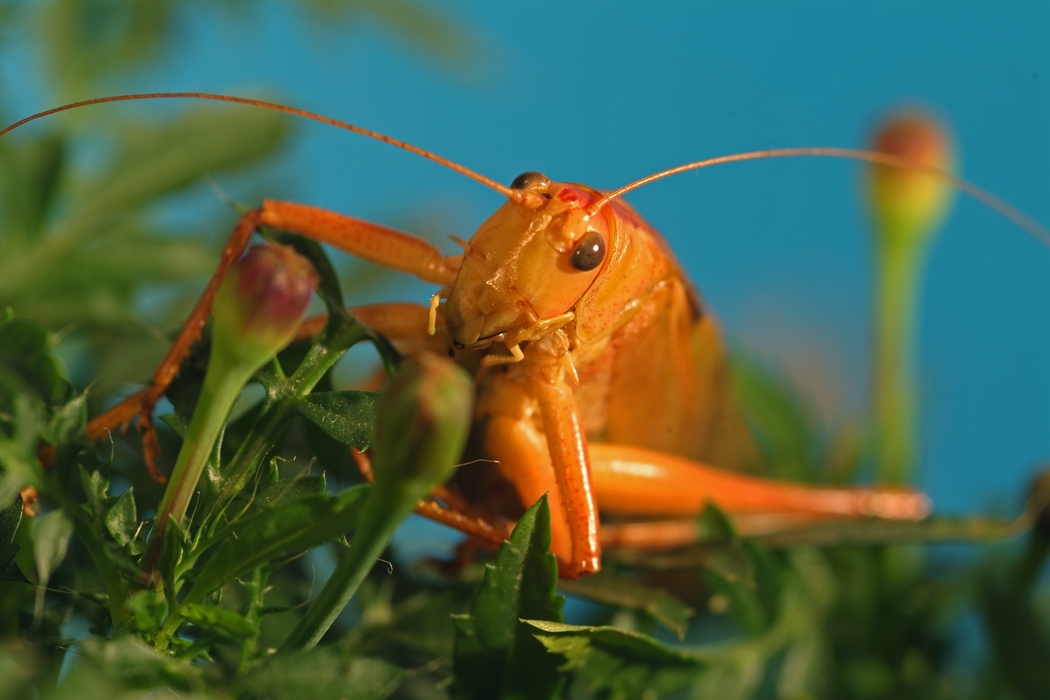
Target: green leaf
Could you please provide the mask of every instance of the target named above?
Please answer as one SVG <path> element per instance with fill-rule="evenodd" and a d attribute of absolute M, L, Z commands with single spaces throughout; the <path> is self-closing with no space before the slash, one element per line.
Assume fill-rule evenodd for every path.
<path fill-rule="evenodd" d="M 231 610 L 212 605 L 189 603 L 180 607 L 178 611 L 180 615 L 190 622 L 206 630 L 215 632 L 226 638 L 237 639 L 247 638 L 256 634 L 258 630 L 242 616 Z"/>
<path fill-rule="evenodd" d="M 197 601 L 235 576 L 290 554 L 317 546 L 346 533 L 354 528 L 364 496 L 371 487 L 366 485 L 349 489 L 334 499 L 325 495 L 310 496 L 245 519 L 234 526 L 232 534 L 224 540 L 202 569 L 186 597 L 187 601 Z"/>
<path fill-rule="evenodd" d="M 129 129 L 122 134 L 122 152 L 109 171 L 93 178 L 94 185 L 79 198 L 82 206 L 70 212 L 67 220 L 81 226 L 127 212 L 199 180 L 209 174 L 245 165 L 272 151 L 286 136 L 289 123 L 288 117 L 265 110 L 237 109 L 197 109 L 176 122 L 158 127 Z"/>
<path fill-rule="evenodd" d="M 550 553 L 550 511 L 545 495 L 522 516 L 508 542 L 504 543 L 493 565 L 487 565 L 483 585 L 476 595 L 469 615 L 455 616 L 457 631 L 454 656 L 456 674 L 455 687 L 458 697 L 481 698 L 534 698 L 555 697 L 563 681 L 558 674 L 555 661 L 532 636 L 532 631 L 521 623 L 522 618 L 561 621 L 564 598 L 556 595 L 557 565 L 555 557 Z"/>
<path fill-rule="evenodd" d="M 599 572 L 577 580 L 561 580 L 558 586 L 561 591 L 586 598 L 610 606 L 644 611 L 682 639 L 689 622 L 696 612 L 680 600 L 663 589 L 651 587 L 637 580 L 604 569 Z"/>
<path fill-rule="evenodd" d="M 235 681 L 236 697 L 251 700 L 269 700 L 273 698 L 308 698 L 312 700 L 380 700 L 392 694 L 406 677 L 405 671 L 385 661 L 368 657 L 349 658 L 336 647 L 319 647 L 308 652 L 272 657 Z"/>
<path fill-rule="evenodd" d="M 161 686 L 173 686 L 181 688 L 202 687 L 201 670 L 189 663 L 158 652 L 136 637 L 127 635 L 107 640 L 100 637 L 90 637 L 77 643 L 85 663 L 99 670 L 105 678 L 130 688 L 151 689 Z"/>
<path fill-rule="evenodd" d="M 109 487 L 109 479 L 103 474 L 101 468 L 92 472 L 88 472 L 83 465 L 78 464 L 78 468 L 82 487 L 86 495 L 90 511 L 95 519 L 102 519 L 104 511 L 103 505 L 106 500 Z"/>
<path fill-rule="evenodd" d="M 56 408 L 48 424 L 42 434 L 42 438 L 50 444 L 56 446 L 66 444 L 82 431 L 87 422 L 87 394 L 84 392 Z"/>
<path fill-rule="evenodd" d="M 153 589 L 146 589 L 135 592 L 128 600 L 128 608 L 133 616 L 133 623 L 136 630 L 143 632 L 150 631 L 158 628 L 163 624 L 168 612 L 168 603 L 164 596 Z"/>
<path fill-rule="evenodd" d="M 52 203 L 64 164 L 65 140 L 55 133 L 42 138 L 13 141 L 5 139 L 0 148 L 0 196 L 2 196 L 4 233 L 10 242 L 16 239 L 23 245 L 30 243 L 42 232 L 48 210 Z"/>
<path fill-rule="evenodd" d="M 325 476 L 318 477 L 297 477 L 261 483 L 252 503 L 253 508 L 268 511 L 280 506 L 307 498 L 321 495 L 326 493 L 327 484 Z"/>
<path fill-rule="evenodd" d="M 379 394 L 375 392 L 351 391 L 313 393 L 295 402 L 293 410 L 316 425 L 328 435 L 342 443 L 360 449 L 365 449 L 370 445 L 376 416 Z"/>
<path fill-rule="evenodd" d="M 534 620 L 524 620 L 534 635 L 550 653 L 563 655 L 567 662 L 560 670 L 575 671 L 586 692 L 613 700 L 652 696 L 659 697 L 684 690 L 706 666 L 701 658 L 666 646 L 651 637 L 610 627 L 595 627 L 577 626 Z"/>
<path fill-rule="evenodd" d="M 69 391 L 69 385 L 59 365 L 51 353 L 50 334 L 41 327 L 24 320 L 0 320 L 0 387 L 14 394 L 28 391 L 48 403 L 59 403 Z"/>
<path fill-rule="evenodd" d="M 6 570 L 12 565 L 14 558 L 20 547 L 16 542 L 16 537 L 23 515 L 22 500 L 18 496 L 13 503 L 0 512 L 0 580 L 9 580 L 13 577 L 19 577 L 15 571 L 17 567 L 13 566 L 11 573 Z"/>
<path fill-rule="evenodd" d="M 127 548 L 134 540 L 140 528 L 132 489 L 129 488 L 110 505 L 105 515 L 105 524 L 106 528 L 120 546 Z"/>
<path fill-rule="evenodd" d="M 35 535 L 34 557 L 40 585 L 45 585 L 54 571 L 62 562 L 67 554 L 69 539 L 73 532 L 73 523 L 62 511 L 57 510 L 37 519 Z"/>

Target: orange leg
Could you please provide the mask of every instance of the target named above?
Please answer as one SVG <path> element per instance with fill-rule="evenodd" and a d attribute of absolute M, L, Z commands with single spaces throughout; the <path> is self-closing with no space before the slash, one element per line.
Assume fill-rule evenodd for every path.
<path fill-rule="evenodd" d="M 929 513 L 929 501 L 923 494 L 896 488 L 855 488 L 815 487 L 769 480 L 716 469 L 672 455 L 630 446 L 599 444 L 589 447 L 598 505 L 602 511 L 620 515 L 673 517 L 696 515 L 710 501 L 729 513 L 791 513 L 831 516 L 865 516 L 906 520 L 921 519 Z"/>
<path fill-rule="evenodd" d="M 443 256 L 437 248 L 418 238 L 381 226 L 314 207 L 268 200 L 260 207 L 241 216 L 225 249 L 218 268 L 155 374 L 150 385 L 137 392 L 89 422 L 86 431 L 91 440 L 103 439 L 113 430 L 125 427 L 138 416 L 138 426 L 143 434 L 144 458 L 155 480 L 166 481 L 156 472 L 155 461 L 160 451 L 152 424 L 152 409 L 171 383 L 210 315 L 213 298 L 227 271 L 242 254 L 253 232 L 262 224 L 329 243 L 361 258 L 412 274 L 426 281 L 447 285 L 454 281 L 458 266 L 459 256 Z"/>

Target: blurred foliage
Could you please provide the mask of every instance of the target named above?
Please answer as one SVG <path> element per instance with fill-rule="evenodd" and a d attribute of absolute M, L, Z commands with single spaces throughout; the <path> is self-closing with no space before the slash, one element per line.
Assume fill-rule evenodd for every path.
<path fill-rule="evenodd" d="M 369 493 L 346 458 L 346 446 L 367 447 L 375 414 L 374 393 L 337 391 L 328 373 L 307 387 L 295 378 L 307 370 L 322 371 L 309 342 L 291 346 L 261 379 L 268 397 L 229 421 L 215 467 L 206 473 L 194 516 L 161 561 L 166 596 L 133 581 L 162 489 L 145 477 L 136 448 L 121 440 L 100 448 L 83 437 L 90 393 L 71 380 L 55 349 L 76 337 L 89 382 L 105 369 L 111 382 L 145 377 L 167 342 L 160 328 L 183 312 L 151 304 L 147 322 L 138 303 L 146 290 L 207 275 L 217 255 L 200 244 L 204 231 L 160 225 L 157 207 L 208 175 L 252 167 L 277 152 L 289 133 L 284 120 L 265 113 L 195 110 L 174 121 L 130 119 L 114 109 L 98 127 L 111 139 L 85 156 L 71 134 L 82 117 L 70 115 L 0 140 L 0 312 L 0 380 L 0 700 L 11 698 L 442 698 L 954 698 L 1032 700 L 1050 697 L 1050 608 L 1040 596 L 1040 572 L 1050 547 L 1044 483 L 1018 519 L 965 518 L 904 524 L 857 521 L 785 526 L 762 533 L 711 508 L 698 517 L 696 546 L 664 553 L 610 552 L 600 576 L 557 582 L 552 567 L 546 502 L 534 506 L 490 565 L 468 564 L 451 573 L 431 562 L 376 567 L 321 645 L 307 653 L 275 654 L 304 613 L 321 577 L 344 552 Z M 118 0 L 54 0 L 38 3 L 0 2 L 1 42 L 25 28 L 47 52 L 48 90 L 58 101 L 93 95 L 120 74 L 139 70 L 171 48 L 180 15 L 210 4 Z M 813 483 L 849 481 L 862 472 L 867 438 L 854 431 L 831 436 L 776 372 L 741 359 L 736 372 L 742 403 L 775 476 Z M 378 24 L 452 67 L 471 49 L 469 39 L 437 10 L 413 1 L 301 2 L 317 18 Z M 172 456 L 200 391 L 206 340 L 169 393 L 173 408 L 161 440 Z M 997 547 L 982 564 L 924 557 L 916 543 L 1005 539 L 1023 534 L 1023 545 Z M 331 361 L 367 333 L 331 327 L 316 343 Z M 41 494 L 38 515 L 24 515 L 20 489 L 30 484 Z M 252 14 L 252 2 L 223 0 L 223 11 Z M 321 263 L 325 287 L 336 297 L 339 283 Z M 230 474 L 245 478 L 249 488 L 229 493 Z"/>

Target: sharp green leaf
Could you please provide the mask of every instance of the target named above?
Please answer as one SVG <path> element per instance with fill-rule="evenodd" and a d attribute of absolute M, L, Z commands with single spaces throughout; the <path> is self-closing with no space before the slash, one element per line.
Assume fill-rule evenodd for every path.
<path fill-rule="evenodd" d="M 606 605 L 645 611 L 660 623 L 682 638 L 695 611 L 680 600 L 664 590 L 649 586 L 635 579 L 603 570 L 595 574 L 576 580 L 565 579 L 559 582 L 559 589 L 564 592 L 583 597 Z"/>
<path fill-rule="evenodd" d="M 187 595 L 187 600 L 194 601 L 199 600 L 231 578 L 278 558 L 322 544 L 353 529 L 368 486 L 349 489 L 333 499 L 325 495 L 314 495 L 278 507 L 246 519 L 236 525 L 232 536 L 224 540 L 201 571 Z"/>
<path fill-rule="evenodd" d="M 379 394 L 373 392 L 351 391 L 321 392 L 312 394 L 305 398 L 296 402 L 295 407 L 296 412 L 319 427 L 325 433 L 344 444 L 361 449 L 367 448 L 371 441 Z"/>
<path fill-rule="evenodd" d="M 253 700 L 268 700 L 272 698 L 308 698 L 312 700 L 380 700 L 392 694 L 406 677 L 405 671 L 383 660 L 364 657 L 349 657 L 332 647 L 320 647 L 308 652 L 273 657 L 241 678 L 236 686 L 237 697 Z"/>
<path fill-rule="evenodd" d="M 215 632 L 225 637 L 234 639 L 247 638 L 257 633 L 256 628 L 241 616 L 233 611 L 213 605 L 208 605 L 193 603 L 188 603 L 179 608 L 179 614 L 188 621 L 206 630 Z"/>
<path fill-rule="evenodd" d="M 454 658 L 457 696 L 469 698 L 535 698 L 554 697 L 563 681 L 557 673 L 555 659 L 547 655 L 520 620 L 527 618 L 561 621 L 563 599 L 555 595 L 557 579 L 557 564 L 550 552 L 550 513 L 545 495 L 522 516 L 508 542 L 504 543 L 494 563 L 486 567 L 484 583 L 475 597 L 470 614 L 455 618 L 457 630 Z"/>
<path fill-rule="evenodd" d="M 567 660 L 561 670 L 576 672 L 587 693 L 616 700 L 643 697 L 645 692 L 654 693 L 654 698 L 686 689 L 706 665 L 700 658 L 668 647 L 647 636 L 610 627 L 587 627 L 532 620 L 524 620 L 534 635 L 550 653 L 562 656 Z"/>

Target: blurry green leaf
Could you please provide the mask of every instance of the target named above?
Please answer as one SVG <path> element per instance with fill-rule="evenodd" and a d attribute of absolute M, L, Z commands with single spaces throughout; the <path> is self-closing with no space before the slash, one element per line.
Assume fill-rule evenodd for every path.
<path fill-rule="evenodd" d="M 820 461 L 818 449 L 820 442 L 816 423 L 803 407 L 795 390 L 786 379 L 751 359 L 734 354 L 732 361 L 733 381 L 739 405 L 764 455 L 768 471 L 767 476 L 798 481 L 813 481 L 814 467 Z"/>
<path fill-rule="evenodd" d="M 576 672 L 587 693 L 612 700 L 646 697 L 647 692 L 659 697 L 686 689 L 705 665 L 699 657 L 672 649 L 647 636 L 610 627 L 588 627 L 533 620 L 524 620 L 534 635 L 550 653 L 563 655 L 567 661 L 562 670 Z"/>
<path fill-rule="evenodd" d="M 34 556 L 38 578 L 41 585 L 45 585 L 53 572 L 62 562 L 65 558 L 68 550 L 69 539 L 73 532 L 73 523 L 62 511 L 57 510 L 38 518 L 35 530 L 35 541 Z"/>
<path fill-rule="evenodd" d="M 136 630 L 144 632 L 159 628 L 163 623 L 168 612 L 168 603 L 164 596 L 152 588 L 136 591 L 128 600 L 128 608 L 133 616 L 133 623 Z"/>
<path fill-rule="evenodd" d="M 262 664 L 253 668 L 251 672 L 240 677 L 234 684 L 237 697 L 249 700 L 267 700 L 283 698 L 308 698 L 312 700 L 381 700 L 394 692 L 406 677 L 405 671 L 385 661 L 372 658 L 349 658 L 336 647 L 318 647 L 308 652 L 270 657 Z"/>
<path fill-rule="evenodd" d="M 163 686 L 172 686 L 176 688 L 201 687 L 201 670 L 185 661 L 180 661 L 168 655 L 159 653 L 140 639 L 130 635 L 121 635 L 109 640 L 99 637 L 91 637 L 76 643 L 82 655 L 82 662 L 100 671 L 104 677 L 129 688 L 152 689 Z"/>
<path fill-rule="evenodd" d="M 82 431 L 87 422 L 87 394 L 84 392 L 56 408 L 48 424 L 41 437 L 51 445 L 56 446 L 66 444 Z"/>
<path fill-rule="evenodd" d="M 105 527 L 121 547 L 128 547 L 134 540 L 139 528 L 139 523 L 132 488 L 129 487 L 127 491 L 120 495 L 113 504 L 108 507 L 105 516 Z"/>
<path fill-rule="evenodd" d="M 367 16 L 396 35 L 410 46 L 424 52 L 428 58 L 434 59 L 459 72 L 477 73 L 484 61 L 479 62 L 481 47 L 478 39 L 434 5 L 416 0 L 307 0 L 309 6 L 324 17 L 327 25 L 334 18 L 354 19 Z"/>
<path fill-rule="evenodd" d="M 47 403 L 59 403 L 69 391 L 69 386 L 59 365 L 51 354 L 50 334 L 41 327 L 23 320 L 0 318 L 0 388 L 12 393 L 31 392 Z"/>
<path fill-rule="evenodd" d="M 454 658 L 456 674 L 455 687 L 458 696 L 473 698 L 505 697 L 536 698 L 554 697 L 563 681 L 557 672 L 555 659 L 547 654 L 532 636 L 531 631 L 520 622 L 523 618 L 562 621 L 563 598 L 555 595 L 557 580 L 557 562 L 550 552 L 550 511 L 545 495 L 522 516 L 508 542 L 504 543 L 493 565 L 486 566 L 485 581 L 475 597 L 470 614 L 454 617 L 457 630 Z"/>
<path fill-rule="evenodd" d="M 362 450 L 368 447 L 371 441 L 378 403 L 379 393 L 359 391 L 317 392 L 297 401 L 294 406 L 296 413 L 311 421 L 327 434 L 342 443 Z"/>
<path fill-rule="evenodd" d="M 78 468 L 82 487 L 87 497 L 90 511 L 94 519 L 101 520 L 104 514 L 104 508 L 103 504 L 106 500 L 109 487 L 109 479 L 103 474 L 101 469 L 89 473 L 83 465 L 78 464 Z"/>
<path fill-rule="evenodd" d="M 228 638 L 238 639 L 250 637 L 258 632 L 244 617 L 231 610 L 212 605 L 189 603 L 180 607 L 178 611 L 186 620 L 206 630 L 212 631 Z"/>
<path fill-rule="evenodd" d="M 233 535 L 226 538 L 204 566 L 186 597 L 190 601 L 198 601 L 233 577 L 284 556 L 322 544 L 353 529 L 368 486 L 351 488 L 334 498 L 323 495 L 310 496 L 245 519 L 235 526 Z"/>
<path fill-rule="evenodd" d="M 5 580 L 9 578 L 7 570 L 10 565 L 14 569 L 18 568 L 12 565 L 14 558 L 19 549 L 19 544 L 16 543 L 16 537 L 23 514 L 22 502 L 21 498 L 15 498 L 12 504 L 0 511 L 0 580 Z M 13 571 L 10 575 L 15 575 Z"/>
<path fill-rule="evenodd" d="M 566 579 L 559 581 L 558 588 L 563 592 L 583 597 L 610 606 L 632 609 L 643 610 L 681 639 L 695 611 L 680 600 L 666 591 L 646 585 L 635 579 L 604 570 L 577 580 Z"/>
<path fill-rule="evenodd" d="M 79 206 L 67 216 L 70 225 L 84 226 L 125 213 L 195 182 L 208 174 L 246 165 L 273 151 L 284 140 L 290 123 L 287 116 L 265 110 L 244 108 L 198 110 L 171 124 L 124 130 L 121 135 L 122 151 L 108 172 L 100 174 L 78 200 Z"/>
<path fill-rule="evenodd" d="M 0 251 L 16 244 L 24 246 L 30 243 L 43 232 L 43 227 L 56 193 L 64 162 L 65 144 L 64 138 L 55 133 L 38 139 L 6 140 L 0 143 L 0 202 L 3 206 L 0 213 L 5 239 L 0 245 Z"/>

